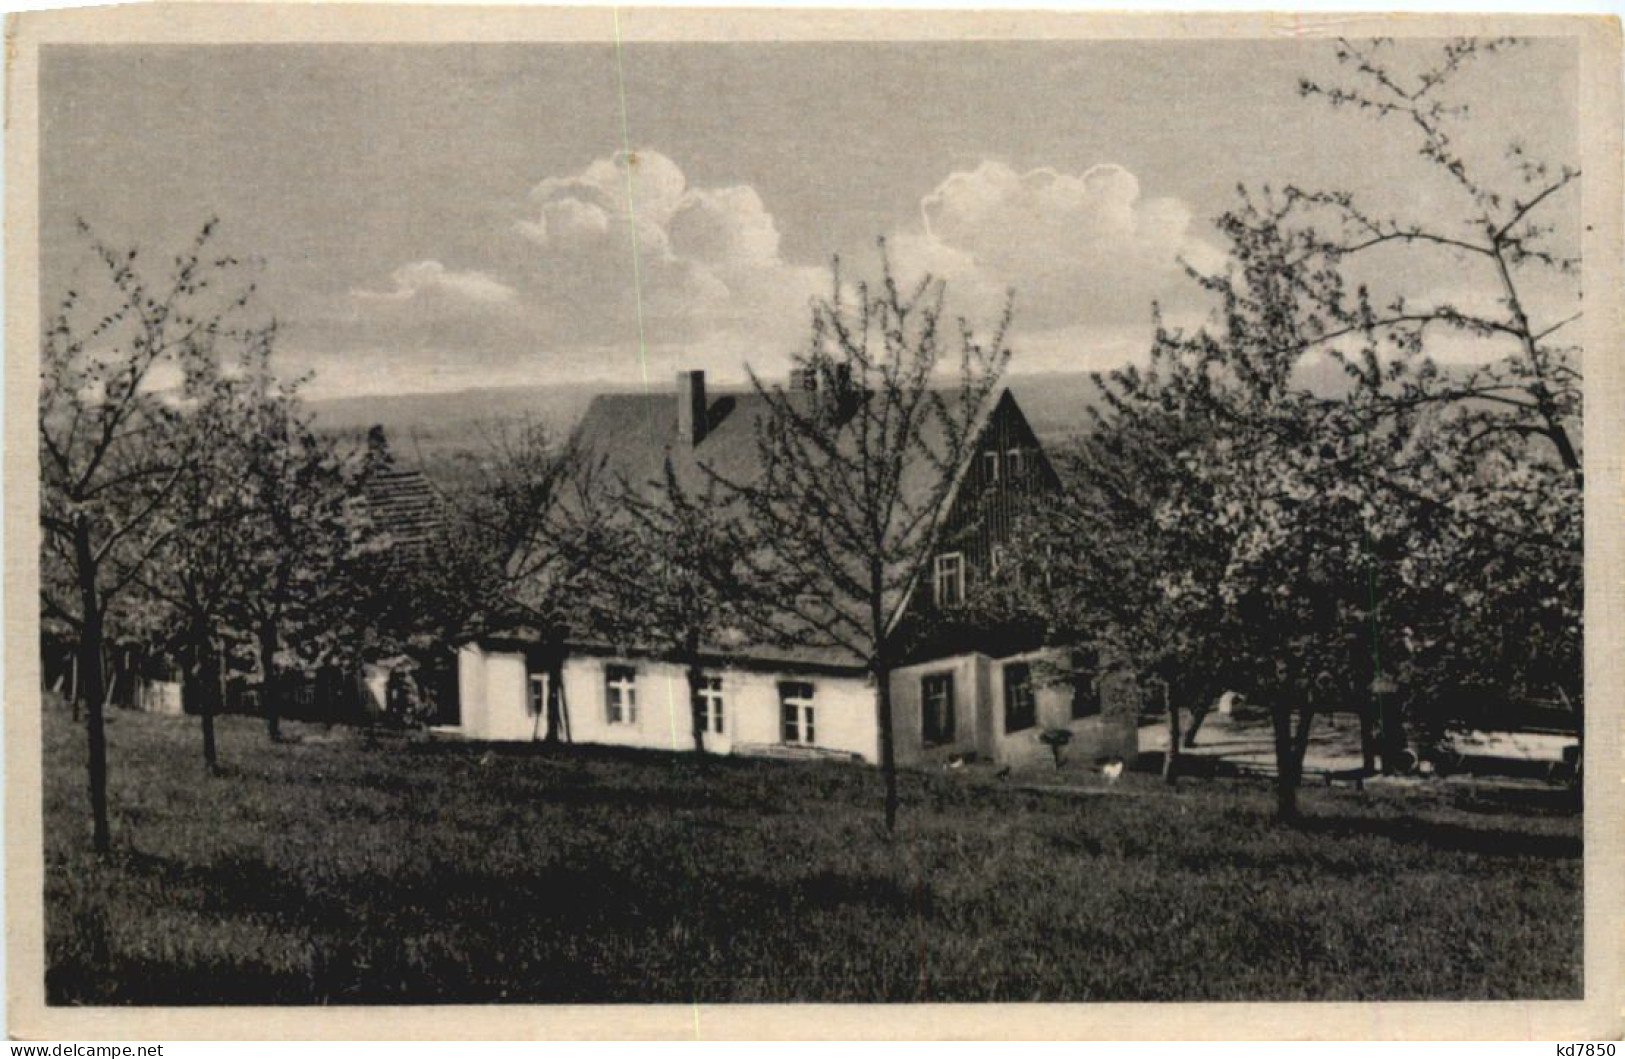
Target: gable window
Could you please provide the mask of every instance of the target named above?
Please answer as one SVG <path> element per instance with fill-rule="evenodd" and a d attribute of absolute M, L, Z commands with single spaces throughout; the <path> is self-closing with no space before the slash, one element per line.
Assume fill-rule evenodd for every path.
<path fill-rule="evenodd" d="M 952 673 L 929 674 L 922 678 L 922 734 L 925 745 L 930 746 L 951 743 L 954 739 L 955 725 L 954 681 Z"/>
<path fill-rule="evenodd" d="M 961 604 L 964 599 L 964 559 L 961 553 L 956 552 L 939 555 L 934 559 L 934 581 L 935 599 L 937 606 L 945 608 Z"/>
<path fill-rule="evenodd" d="M 701 731 L 707 734 L 723 735 L 725 723 L 722 679 L 718 677 L 704 677 L 698 691 L 698 699 L 695 705 Z"/>
<path fill-rule="evenodd" d="M 547 679 L 544 674 L 530 674 L 528 684 L 528 696 L 527 703 L 529 716 L 541 716 L 545 710 L 546 687 Z"/>
<path fill-rule="evenodd" d="M 1004 568 L 1008 561 L 1007 547 L 1003 544 L 995 543 L 990 548 L 990 566 L 992 574 L 999 574 Z"/>
<path fill-rule="evenodd" d="M 1008 465 L 1010 478 L 1020 478 L 1026 471 L 1025 450 L 1019 447 L 1013 447 L 1008 452 Z"/>
<path fill-rule="evenodd" d="M 999 453 L 995 449 L 982 452 L 983 473 L 984 481 L 989 484 L 996 483 L 999 479 Z"/>
<path fill-rule="evenodd" d="M 1010 733 L 1035 727 L 1037 722 L 1036 713 L 1036 702 L 1030 666 L 1026 663 L 1012 663 L 1004 666 L 1005 714 L 1005 732 Z"/>
<path fill-rule="evenodd" d="M 609 724 L 637 724 L 636 683 L 636 670 L 631 666 L 611 665 L 606 667 L 606 693 L 607 717 Z"/>
<path fill-rule="evenodd" d="M 812 684 L 803 682 L 782 682 L 780 686 L 783 741 L 788 744 L 809 745 L 815 743 L 814 689 Z"/>

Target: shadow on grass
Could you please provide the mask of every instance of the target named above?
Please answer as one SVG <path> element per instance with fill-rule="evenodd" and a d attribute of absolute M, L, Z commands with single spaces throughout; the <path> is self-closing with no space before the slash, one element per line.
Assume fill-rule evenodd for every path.
<path fill-rule="evenodd" d="M 1399 843 L 1423 845 L 1431 849 L 1497 858 L 1579 859 L 1582 855 L 1582 842 L 1578 836 L 1556 835 L 1497 828 L 1474 828 L 1452 823 L 1428 821 L 1412 816 L 1374 817 L 1328 815 L 1303 818 L 1296 826 L 1298 831 L 1334 839 L 1376 837 Z"/>
<path fill-rule="evenodd" d="M 47 1001 L 54 1005 L 352 1004 L 515 1002 L 545 1003 L 690 1001 L 700 984 L 684 972 L 628 977 L 602 965 L 602 952 L 690 946 L 714 966 L 704 991 L 721 1000 L 731 993 L 725 964 L 716 962 L 741 924 L 851 915 L 876 924 L 934 912 L 930 885 L 908 888 L 887 877 L 824 870 L 798 877 L 718 873 L 691 879 L 692 889 L 651 886 L 637 866 L 542 864 L 520 871 L 480 871 L 440 863 L 403 876 L 360 871 L 311 879 L 282 871 L 249 857 L 229 857 L 205 866 L 127 850 L 101 865 L 113 890 L 164 894 L 171 907 L 207 922 L 272 925 L 279 936 L 306 938 L 294 959 L 244 954 L 228 961 L 198 950 L 185 958 L 152 959 L 147 945 L 114 944 L 103 906 L 85 903 L 70 911 L 76 947 L 53 947 L 47 979 Z"/>
<path fill-rule="evenodd" d="M 1581 814 L 1575 790 L 1560 785 L 1540 788 L 1520 787 L 1486 787 L 1462 791 L 1454 798 L 1453 806 L 1465 812 L 1489 816 L 1509 816 L 1576 817 Z"/>
<path fill-rule="evenodd" d="M 1477 789 L 1453 783 L 1352 793 L 1306 790 L 1303 831 L 1270 827 L 1268 780 L 1170 788 L 1147 776 L 1124 777 L 1120 799 L 1015 789 L 988 774 L 905 774 L 903 824 L 895 838 L 880 830 L 878 773 L 849 765 L 687 759 L 664 752 L 417 742 L 242 750 L 238 782 L 201 785 L 169 768 L 174 726 L 130 724 L 121 781 L 139 774 L 140 823 L 115 819 L 115 841 L 142 849 L 100 861 L 87 850 L 77 733 L 59 731 L 47 793 L 46 881 L 48 996 L 54 1004 L 336 1004 L 954 1000 L 1512 998 L 1571 996 L 1579 989 L 1579 818 L 1473 815 L 1459 804 Z M 1200 913 L 1172 923 L 1156 886 L 1191 895 Z M 1369 942 L 1403 919 L 1416 934 L 1396 952 Z M 1329 919 L 1301 913 L 1336 904 Z"/>

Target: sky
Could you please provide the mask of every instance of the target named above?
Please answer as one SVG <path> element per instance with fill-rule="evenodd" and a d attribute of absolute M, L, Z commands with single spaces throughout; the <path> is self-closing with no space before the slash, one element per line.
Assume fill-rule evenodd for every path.
<path fill-rule="evenodd" d="M 673 371 L 701 367 L 722 383 L 784 372 L 790 352 L 807 342 L 810 300 L 829 292 L 834 255 L 849 279 L 876 275 L 881 236 L 899 275 L 944 277 L 952 310 L 990 328 L 1006 290 L 1014 289 L 1013 372 L 1101 369 L 1145 355 L 1153 300 L 1177 323 L 1199 323 L 1208 305 L 1181 267 L 1221 268 L 1225 255 L 1212 219 L 1237 202 L 1237 185 L 1347 189 L 1382 212 L 1435 220 L 1459 215 L 1460 203 L 1397 128 L 1298 97 L 1298 77 L 1345 82 L 1326 42 L 1297 41 L 832 43 L 553 44 L 166 46 L 51 46 L 42 57 L 42 293 L 48 302 L 89 267 L 73 219 L 83 217 L 103 239 L 165 261 L 213 214 L 223 247 L 261 260 L 258 304 L 279 321 L 278 359 L 288 373 L 311 371 L 310 396 L 421 392 L 553 381 L 668 384 Z M 1462 149 L 1492 167 L 1515 138 L 1534 156 L 1576 163 L 1576 56 L 1571 42 L 1547 41 L 1495 57 L 1461 76 L 1456 94 L 1471 107 Z M 1406 255 L 1375 263 L 1373 276 L 1410 293 L 1474 303 L 1494 287 L 1459 262 Z M 1390 51 L 1399 69 L 1418 69 L 1438 44 L 1409 42 Z M 1574 294 L 1552 286 L 1535 292 L 1556 308 Z M 1579 216 L 1576 196 L 1552 207 L 1567 224 Z"/>

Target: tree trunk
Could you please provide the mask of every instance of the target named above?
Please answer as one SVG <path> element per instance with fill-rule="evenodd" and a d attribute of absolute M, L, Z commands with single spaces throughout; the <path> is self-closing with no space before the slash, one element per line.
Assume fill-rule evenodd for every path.
<path fill-rule="evenodd" d="M 200 701 L 203 751 L 206 768 L 211 774 L 218 774 L 220 770 L 218 765 L 215 726 L 214 709 L 209 694 L 204 694 Z"/>
<path fill-rule="evenodd" d="M 203 700 L 203 691 L 206 681 L 204 670 L 204 654 L 194 631 L 186 643 L 181 670 L 181 700 L 183 714 L 194 711 L 200 718 L 205 711 Z"/>
<path fill-rule="evenodd" d="M 890 664 L 886 640 L 887 628 L 884 607 L 884 564 L 871 562 L 869 573 L 870 630 L 874 646 L 870 667 L 876 686 L 882 774 L 885 790 L 884 812 L 887 834 L 895 832 L 899 805 L 895 753 L 895 736 L 893 728 L 893 711 L 890 688 Z"/>
<path fill-rule="evenodd" d="M 1197 704 L 1191 711 L 1192 715 L 1190 727 L 1186 730 L 1183 741 L 1183 745 L 1187 750 L 1195 747 L 1198 733 L 1206 717 L 1212 708 L 1212 697 L 1205 695 L 1198 700 Z"/>
<path fill-rule="evenodd" d="M 1177 764 L 1180 756 L 1180 746 L 1181 738 L 1179 712 L 1173 699 L 1170 695 L 1167 700 L 1168 728 L 1167 739 L 1168 745 L 1163 764 L 1163 777 L 1166 783 L 1171 785 L 1176 783 Z"/>
<path fill-rule="evenodd" d="M 81 601 L 82 624 L 79 648 L 79 683 L 88 718 L 88 781 L 93 820 L 93 847 L 96 853 L 104 854 L 110 851 L 110 833 L 107 802 L 107 761 L 104 711 L 106 694 L 102 664 L 103 638 L 101 605 L 96 580 L 97 569 L 91 544 L 89 523 L 82 517 L 75 521 L 75 554 Z"/>
<path fill-rule="evenodd" d="M 1307 751 L 1307 746 L 1311 732 L 1313 719 L 1317 714 L 1314 704 L 1310 702 L 1300 708 L 1298 726 L 1294 741 L 1294 760 L 1297 766 L 1300 780 Z"/>
<path fill-rule="evenodd" d="M 275 620 L 264 620 L 260 625 L 258 638 L 262 678 L 260 699 L 268 736 L 273 743 L 281 740 L 279 709 L 280 683 L 276 675 L 275 660 L 278 643 L 278 634 Z"/>
<path fill-rule="evenodd" d="M 696 754 L 703 755 L 705 749 L 706 719 L 703 708 L 704 703 L 701 694 L 704 679 L 704 675 L 695 656 L 691 654 L 686 669 L 693 741 Z"/>
<path fill-rule="evenodd" d="M 1297 799 L 1301 763 L 1296 767 L 1293 762 L 1294 741 L 1292 736 L 1290 708 L 1278 700 L 1272 700 L 1269 706 L 1273 725 L 1277 771 L 1277 819 L 1282 822 L 1295 822 L 1299 815 Z"/>
<path fill-rule="evenodd" d="M 1585 733 L 1583 699 L 1575 698 L 1570 701 L 1581 703 L 1580 708 L 1574 710 L 1576 721 L 1576 753 L 1573 772 L 1569 779 L 1569 788 L 1572 808 L 1577 812 L 1584 810 L 1584 774 L 1583 770 L 1584 754 L 1584 737 Z"/>
<path fill-rule="evenodd" d="M 882 659 L 877 659 L 873 671 L 877 686 L 877 698 L 880 733 L 881 764 L 885 788 L 885 822 L 888 833 L 895 831 L 899 805 L 898 786 L 896 768 L 892 705 L 889 682 L 889 665 Z"/>
<path fill-rule="evenodd" d="M 213 698 L 215 681 L 211 666 L 215 664 L 211 638 L 207 630 L 195 622 L 188 643 L 186 667 L 183 671 L 183 709 L 188 705 L 199 714 L 202 735 L 203 755 L 207 771 L 213 774 L 218 772 L 215 735 Z"/>
<path fill-rule="evenodd" d="M 568 740 L 567 705 L 565 701 L 563 670 L 564 657 L 562 649 L 549 648 L 544 661 L 547 678 L 547 691 L 545 708 L 547 716 L 547 731 L 543 738 L 544 745 L 558 745 Z"/>
<path fill-rule="evenodd" d="M 1368 775 L 1376 774 L 1377 766 L 1377 751 L 1373 720 L 1373 716 L 1378 707 L 1376 702 L 1367 702 L 1359 712 L 1360 740 L 1362 755 L 1362 771 Z"/>
<path fill-rule="evenodd" d="M 1284 823 L 1295 822 L 1299 817 L 1297 794 L 1302 781 L 1303 767 L 1314 711 L 1312 704 L 1300 708 L 1297 732 L 1293 732 L 1291 708 L 1275 700 L 1270 706 L 1274 730 L 1277 767 L 1277 818 Z"/>
<path fill-rule="evenodd" d="M 203 741 L 203 750 L 206 767 L 211 774 L 219 774 L 217 754 L 215 723 L 216 710 L 224 707 L 225 671 L 225 653 L 223 648 L 211 650 L 214 681 L 213 686 L 199 695 L 199 703 Z M 215 698 L 217 688 L 220 700 Z"/>

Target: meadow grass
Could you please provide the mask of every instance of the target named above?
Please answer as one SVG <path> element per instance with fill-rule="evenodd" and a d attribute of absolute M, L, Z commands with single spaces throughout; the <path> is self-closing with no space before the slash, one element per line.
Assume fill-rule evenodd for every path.
<path fill-rule="evenodd" d="M 47 998 L 57 1004 L 1074 1000 L 1560 998 L 1581 995 L 1581 819 L 1558 807 L 1462 787 L 1400 791 L 1305 789 L 1302 828 L 1272 825 L 1270 789 L 1255 781 L 1199 780 L 1169 791 L 1152 776 L 1130 774 L 1109 794 L 1018 789 L 982 775 L 907 773 L 897 836 L 880 828 L 880 776 L 864 766 L 478 744 L 287 724 L 298 741 L 274 746 L 248 717 L 220 721 L 223 776 L 204 774 L 196 720 L 115 712 L 109 725 L 114 854 L 99 859 L 89 851 L 82 730 L 59 704 L 46 706 L 45 747 Z"/>

